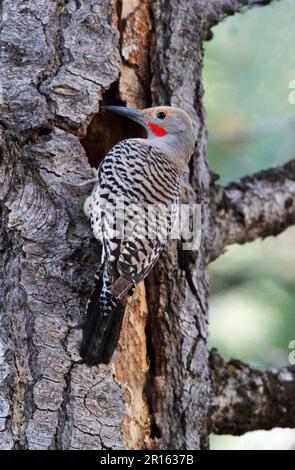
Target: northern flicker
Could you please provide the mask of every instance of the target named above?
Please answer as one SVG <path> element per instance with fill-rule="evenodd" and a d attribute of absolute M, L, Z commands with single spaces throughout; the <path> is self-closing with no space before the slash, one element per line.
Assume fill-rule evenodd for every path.
<path fill-rule="evenodd" d="M 117 106 L 105 106 L 104 109 L 132 119 L 144 127 L 147 133 L 147 139 L 133 138 L 124 140 L 115 145 L 104 158 L 98 170 L 97 181 L 91 194 L 85 202 L 84 211 L 91 220 L 91 224 L 94 235 L 102 245 L 102 255 L 94 289 L 88 303 L 86 320 L 84 325 L 81 352 L 81 357 L 88 364 L 108 363 L 111 359 L 117 344 L 128 295 L 132 294 L 134 287 L 145 278 L 157 260 L 162 250 L 167 243 L 176 217 L 175 208 L 179 200 L 182 175 L 186 168 L 194 149 L 195 141 L 195 132 L 192 119 L 180 108 L 164 106 L 138 110 Z M 150 206 L 160 207 L 155 220 L 148 220 Z M 118 206 L 118 201 L 123 203 L 124 207 L 123 215 L 113 208 Z M 119 235 L 113 231 L 119 224 L 121 231 Z M 139 212 L 133 211 L 134 206 L 141 208 Z"/>

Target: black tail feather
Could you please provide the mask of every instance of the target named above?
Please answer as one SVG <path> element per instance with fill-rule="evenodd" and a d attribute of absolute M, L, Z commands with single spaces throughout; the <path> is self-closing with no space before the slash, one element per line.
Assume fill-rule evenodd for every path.
<path fill-rule="evenodd" d="M 96 365 L 102 363 L 106 364 L 110 362 L 117 345 L 125 309 L 125 305 L 112 297 L 112 308 L 107 314 L 107 315 L 100 311 L 100 296 L 102 288 L 102 279 L 98 279 L 87 307 L 87 317 L 83 329 L 82 346 L 81 344 L 80 354 L 85 363 L 92 365 Z"/>

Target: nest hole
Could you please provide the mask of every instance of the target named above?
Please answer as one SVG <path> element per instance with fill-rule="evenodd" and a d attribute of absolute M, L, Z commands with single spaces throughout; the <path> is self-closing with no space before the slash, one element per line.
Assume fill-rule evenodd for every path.
<path fill-rule="evenodd" d="M 135 122 L 131 120 L 107 111 L 103 111 L 102 107 L 105 105 L 113 105 L 124 106 L 125 104 L 119 97 L 117 82 L 110 87 L 110 88 L 104 95 L 100 103 L 100 111 L 94 115 L 88 127 L 86 135 L 81 139 L 81 143 L 85 149 L 88 160 L 91 166 L 97 168 L 104 157 L 113 146 L 120 141 L 129 138 L 146 138 L 146 132 L 144 128 Z"/>

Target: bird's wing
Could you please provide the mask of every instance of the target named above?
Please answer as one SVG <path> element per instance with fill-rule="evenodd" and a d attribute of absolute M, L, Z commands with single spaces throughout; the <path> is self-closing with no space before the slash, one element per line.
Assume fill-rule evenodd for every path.
<path fill-rule="evenodd" d="M 180 176 L 164 155 L 142 141 L 131 139 L 119 143 L 107 154 L 100 167 L 98 174 L 98 184 L 91 196 L 89 211 L 94 236 L 102 241 L 104 254 L 100 272 L 97 278 L 95 287 L 87 307 L 87 317 L 84 325 L 82 346 L 80 352 L 84 360 L 89 364 L 108 363 L 116 347 L 125 309 L 126 296 L 132 287 L 144 278 L 156 261 L 167 240 L 165 233 L 165 225 L 169 236 L 173 217 L 164 220 L 165 207 L 167 208 L 176 201 L 179 193 Z M 155 221 L 149 213 L 147 220 L 145 214 L 149 205 L 162 204 L 162 211 Z M 147 221 L 151 223 L 151 236 L 145 236 L 143 229 Z M 120 212 L 120 206 L 116 215 L 116 203 L 123 203 L 126 210 L 125 218 Z M 124 227 L 123 233 L 119 236 L 112 232 Z M 141 209 L 137 216 L 132 209 L 134 205 Z M 118 220 L 120 227 L 115 227 Z"/>
<path fill-rule="evenodd" d="M 102 163 L 99 172 L 100 198 L 103 215 L 102 230 L 107 262 L 111 272 L 115 274 L 114 270 L 133 284 L 140 282 L 147 274 L 158 258 L 169 237 L 175 216 L 174 207 L 178 200 L 180 185 L 180 176 L 179 172 L 163 153 L 142 140 L 129 139 L 119 143 L 111 150 Z M 117 221 L 121 221 L 120 228 L 124 228 L 124 232 L 121 237 L 114 236 L 114 229 Z M 124 219 L 123 221 L 118 202 L 124 204 Z M 113 209 L 117 202 L 117 214 Z"/>

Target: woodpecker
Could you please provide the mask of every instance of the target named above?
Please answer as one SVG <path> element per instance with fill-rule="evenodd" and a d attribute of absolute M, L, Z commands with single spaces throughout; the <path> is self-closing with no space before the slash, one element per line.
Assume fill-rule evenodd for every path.
<path fill-rule="evenodd" d="M 85 202 L 84 213 L 90 218 L 93 235 L 101 242 L 102 252 L 93 292 L 88 303 L 80 353 L 84 362 L 93 365 L 110 362 L 117 344 L 128 296 L 132 295 L 135 286 L 145 278 L 154 265 L 167 242 L 176 219 L 176 207 L 179 201 L 182 177 L 193 152 L 196 140 L 194 123 L 185 111 L 176 107 L 162 106 L 138 110 L 120 106 L 105 106 L 104 110 L 113 112 L 135 121 L 146 129 L 147 138 L 132 138 L 121 141 L 113 147 L 105 157 L 98 170 L 96 183 L 92 192 Z M 150 206 L 160 207 L 156 218 L 148 220 Z M 118 201 L 123 203 L 124 209 L 123 214 L 113 208 L 118 206 Z M 115 229 L 120 226 L 119 235 Z M 142 210 L 133 211 L 134 207 Z"/>

